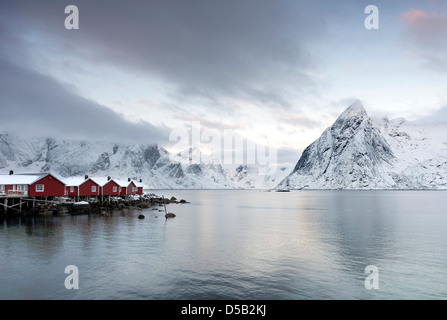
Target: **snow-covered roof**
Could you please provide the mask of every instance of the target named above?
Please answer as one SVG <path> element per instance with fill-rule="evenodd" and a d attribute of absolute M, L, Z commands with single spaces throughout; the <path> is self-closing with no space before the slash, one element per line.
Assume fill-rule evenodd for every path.
<path fill-rule="evenodd" d="M 121 187 L 125 187 L 124 188 L 128 187 L 131 182 L 127 180 L 112 179 Z"/>
<path fill-rule="evenodd" d="M 113 179 L 108 180 L 110 179 L 107 178 L 99 177 L 91 177 L 89 178 L 100 186 L 102 187 L 108 183 L 109 182 L 113 180 L 115 182 L 117 181 Z"/>
<path fill-rule="evenodd" d="M 132 180 L 134 183 L 136 187 L 143 187 L 144 189 L 145 186 L 142 182 L 134 180 Z"/>
<path fill-rule="evenodd" d="M 24 185 L 29 185 L 39 180 L 48 175 L 49 174 L 45 173 L 43 174 L 24 174 L 0 175 L 0 185 L 11 185 L 15 184 Z"/>
<path fill-rule="evenodd" d="M 64 178 L 63 181 L 64 182 L 66 186 L 77 186 L 77 187 L 81 185 L 85 182 L 89 180 L 90 179 L 86 179 L 83 177 L 67 177 L 69 178 Z"/>

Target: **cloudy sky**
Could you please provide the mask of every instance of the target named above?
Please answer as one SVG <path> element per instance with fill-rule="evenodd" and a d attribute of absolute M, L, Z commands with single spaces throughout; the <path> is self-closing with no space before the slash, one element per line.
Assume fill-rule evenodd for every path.
<path fill-rule="evenodd" d="M 170 147 L 169 136 L 173 130 L 190 128 L 192 122 L 199 121 L 202 129 L 229 130 L 256 143 L 276 146 L 280 163 L 295 163 L 303 149 L 321 134 L 345 108 L 360 98 L 368 113 L 373 116 L 402 117 L 412 120 L 423 118 L 447 123 L 447 4 L 445 0 L 350 1 L 250 0 L 224 0 L 102 1 L 98 0 L 44 1 L 2 0 L 0 7 L 0 131 L 36 135 L 48 135 L 70 139 L 86 138 L 143 143 L 155 143 Z M 71 3 L 79 8 L 79 30 L 66 30 L 64 8 Z M 365 6 L 375 4 L 379 10 L 379 30 L 365 29 Z"/>

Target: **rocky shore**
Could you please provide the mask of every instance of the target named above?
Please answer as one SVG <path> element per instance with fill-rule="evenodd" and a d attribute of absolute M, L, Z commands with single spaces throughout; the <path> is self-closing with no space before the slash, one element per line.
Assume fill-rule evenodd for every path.
<path fill-rule="evenodd" d="M 110 215 L 113 211 L 120 210 L 139 210 L 151 208 L 165 212 L 165 205 L 173 203 L 183 204 L 184 203 L 189 203 L 183 199 L 178 200 L 174 197 L 168 198 L 154 194 L 146 194 L 139 196 L 134 196 L 126 198 L 118 197 L 110 197 L 101 202 L 100 199 L 95 198 L 91 198 L 84 201 L 75 202 L 67 198 L 55 199 L 51 201 L 37 203 L 33 208 L 19 212 L 13 213 L 15 216 L 20 215 L 53 215 L 57 216 L 68 215 L 91 214 L 98 214 L 106 216 Z M 175 217 L 175 214 L 166 212 L 166 218 Z M 145 218 L 141 214 L 138 218 Z"/>

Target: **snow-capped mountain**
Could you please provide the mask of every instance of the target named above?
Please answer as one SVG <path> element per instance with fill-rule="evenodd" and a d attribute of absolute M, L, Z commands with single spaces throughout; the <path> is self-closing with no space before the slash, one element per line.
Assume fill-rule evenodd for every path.
<path fill-rule="evenodd" d="M 331 127 L 327 128 L 320 137 L 305 149 L 292 172 L 279 184 L 278 188 L 298 189 L 303 187 L 313 189 L 447 189 L 447 137 L 445 128 L 427 125 L 416 122 L 408 122 L 402 119 L 390 121 L 386 119 L 374 119 L 369 117 L 361 103 L 356 102 L 343 112 Z"/>
<path fill-rule="evenodd" d="M 142 145 L 130 145 L 102 142 L 57 140 L 52 138 L 30 137 L 18 137 L 4 133 L 0 134 L 0 173 L 7 173 L 11 169 L 17 172 L 51 172 L 62 177 L 82 176 L 86 174 L 93 176 L 111 176 L 121 179 L 140 179 L 150 188 L 158 189 L 173 188 L 208 189 L 297 189 L 301 188 L 320 189 L 447 189 L 447 130 L 443 127 L 402 120 L 375 119 L 369 116 L 360 102 L 356 102 L 340 115 L 333 125 L 325 130 L 321 136 L 304 150 L 295 168 L 278 168 L 273 175 L 260 175 L 260 168 L 254 165 L 223 165 L 216 163 L 185 164 L 177 155 L 170 154 L 167 150 L 154 144 Z"/>
<path fill-rule="evenodd" d="M 102 142 L 57 140 L 52 138 L 26 137 L 28 138 L 19 137 L 3 133 L 0 137 L 0 173 L 6 173 L 10 170 L 17 172 L 52 172 L 62 177 L 83 176 L 87 174 L 94 176 L 111 176 L 121 179 L 140 179 L 150 188 L 160 189 L 171 188 L 211 189 L 246 188 L 269 189 L 277 185 L 290 171 L 280 170 L 273 176 L 258 175 L 258 169 L 254 166 L 232 165 L 223 166 L 219 163 L 185 164 L 178 160 L 165 149 L 156 145 L 130 145 Z"/>

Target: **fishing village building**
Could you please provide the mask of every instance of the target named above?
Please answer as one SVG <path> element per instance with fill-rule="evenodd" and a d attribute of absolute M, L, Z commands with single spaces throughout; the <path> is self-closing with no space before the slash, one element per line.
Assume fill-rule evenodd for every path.
<path fill-rule="evenodd" d="M 68 197 L 78 201 L 82 198 L 87 199 L 93 197 L 102 201 L 111 197 L 117 197 L 126 198 L 130 196 L 143 194 L 143 186 L 141 181 L 138 183 L 129 178 L 125 180 L 112 179 L 110 176 L 106 178 L 98 177 L 90 177 L 87 175 L 80 177 L 61 178 L 51 173 L 33 173 L 15 174 L 12 170 L 7 174 L 0 174 L 0 205 L 5 209 L 20 206 L 27 201 L 31 200 L 36 201 L 46 201 L 58 197 Z"/>
<path fill-rule="evenodd" d="M 73 177 L 64 179 L 66 191 L 65 195 L 69 197 L 75 197 L 78 199 L 81 197 L 88 197 L 97 196 L 101 195 L 101 186 L 96 182 L 90 178 L 86 174 L 84 178 L 80 177 Z"/>
<path fill-rule="evenodd" d="M 11 170 L 9 175 L 0 175 L 0 196 L 11 197 L 50 197 L 65 196 L 65 183 L 60 179 L 49 173 L 15 174 Z"/>

